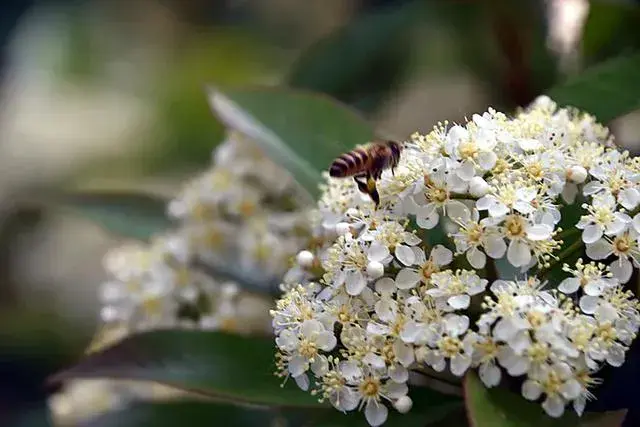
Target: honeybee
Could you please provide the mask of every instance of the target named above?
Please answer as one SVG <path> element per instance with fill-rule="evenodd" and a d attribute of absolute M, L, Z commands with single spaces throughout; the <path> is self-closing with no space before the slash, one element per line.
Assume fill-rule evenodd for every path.
<path fill-rule="evenodd" d="M 365 145 L 357 147 L 353 150 L 340 156 L 334 160 L 330 167 L 329 173 L 331 177 L 343 178 L 344 177 L 353 177 L 359 189 L 362 193 L 368 194 L 378 207 L 380 200 L 376 186 L 376 181 L 380 178 L 383 171 L 389 167 L 393 173 L 399 161 L 402 150 L 402 145 L 396 141 L 386 140 L 375 140 Z"/>

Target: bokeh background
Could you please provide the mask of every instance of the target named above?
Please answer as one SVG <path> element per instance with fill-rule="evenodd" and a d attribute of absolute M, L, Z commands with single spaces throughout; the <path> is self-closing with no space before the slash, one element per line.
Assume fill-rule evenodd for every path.
<path fill-rule="evenodd" d="M 427 131 L 439 120 L 459 121 L 490 106 L 507 112 L 524 105 L 546 89 L 590 65 L 640 46 L 640 4 L 631 1 L 539 0 L 418 1 L 341 0 L 4 0 L 0 19 L 0 425 L 23 421 L 28 410 L 43 406 L 45 376 L 76 359 L 89 342 L 98 322 L 97 287 L 104 278 L 101 260 L 106 251 L 120 242 L 93 224 L 67 212 L 47 209 L 35 201 L 58 188 L 134 188 L 173 194 L 183 180 L 209 164 L 212 150 L 223 136 L 223 128 L 211 115 L 203 90 L 206 85 L 283 84 L 325 92 L 357 108 L 385 134 L 403 138 L 417 130 Z M 631 114 L 610 124 L 621 145 L 638 152 L 638 114 Z"/>

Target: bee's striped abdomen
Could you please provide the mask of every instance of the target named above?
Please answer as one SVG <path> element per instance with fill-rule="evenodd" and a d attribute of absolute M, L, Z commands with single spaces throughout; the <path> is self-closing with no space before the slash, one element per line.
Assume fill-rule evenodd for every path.
<path fill-rule="evenodd" d="M 358 148 L 348 153 L 345 153 L 338 157 L 332 164 L 330 168 L 330 176 L 335 177 L 344 177 L 356 174 L 364 170 L 369 156 L 365 150 L 361 148 Z"/>

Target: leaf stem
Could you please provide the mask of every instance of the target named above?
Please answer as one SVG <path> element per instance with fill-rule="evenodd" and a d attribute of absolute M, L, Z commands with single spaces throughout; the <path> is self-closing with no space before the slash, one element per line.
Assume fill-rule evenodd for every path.
<path fill-rule="evenodd" d="M 579 239 L 574 242 L 568 247 L 558 254 L 557 258 L 556 258 L 543 270 L 545 275 L 556 265 L 561 262 L 567 258 L 575 252 L 585 246 L 582 240 L 583 239 Z"/>

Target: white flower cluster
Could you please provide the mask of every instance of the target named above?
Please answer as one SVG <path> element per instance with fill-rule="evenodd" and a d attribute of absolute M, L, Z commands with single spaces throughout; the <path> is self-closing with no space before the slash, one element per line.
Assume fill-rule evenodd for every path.
<path fill-rule="evenodd" d="M 521 379 L 524 398 L 541 401 L 549 416 L 560 417 L 570 401 L 580 414 L 596 380 L 592 375 L 604 364 L 620 366 L 640 324 L 637 300 L 622 287 L 638 264 L 640 162 L 615 149 L 608 131 L 590 116 L 570 109 L 559 109 L 548 97 L 541 97 L 528 109 L 511 118 L 492 109 L 463 125 L 440 124 L 428 135 L 415 134 L 404 145 L 400 163 L 394 171 L 385 171 L 377 184 L 382 203 L 377 207 L 350 179 L 328 179 L 312 222 L 315 238 L 284 277 L 283 294 L 272 314 L 278 352 L 278 376 L 294 378 L 299 386 L 330 401 L 340 412 L 363 408 L 370 426 L 384 424 L 390 405 L 403 414 L 412 408 L 407 385 L 410 370 L 447 370 L 460 378 L 470 367 L 477 368 L 486 387 L 499 385 L 503 372 Z M 601 263 L 579 261 L 574 267 L 564 266 L 564 280 L 548 276 L 553 267 L 586 248 L 586 256 Z M 494 259 L 513 267 L 511 277 L 499 277 Z M 585 214 L 578 222 L 561 227 L 582 206 Z"/>
<path fill-rule="evenodd" d="M 268 310 L 273 301 L 240 290 L 238 285 L 225 276 L 211 275 L 217 270 L 206 266 L 228 266 L 248 277 L 257 276 L 265 283 L 270 278 L 281 277 L 289 266 L 291 257 L 307 243 L 310 235 L 300 197 L 296 198 L 294 183 L 286 172 L 267 159 L 248 141 L 238 134 L 231 133 L 229 138 L 216 149 L 212 167 L 187 184 L 181 194 L 169 203 L 168 214 L 178 222 L 177 228 L 157 237 L 148 245 L 134 244 L 117 248 L 105 257 L 105 268 L 111 278 L 101 288 L 102 309 L 101 315 L 103 322 L 129 325 L 132 330 L 178 326 L 220 329 L 237 332 L 269 331 Z"/>
<path fill-rule="evenodd" d="M 234 274 L 241 271 L 243 277 L 255 277 L 258 285 L 281 277 L 290 266 L 291 258 L 308 243 L 311 234 L 305 210 L 305 200 L 288 174 L 265 157 L 252 143 L 236 133 L 230 133 L 228 139 L 215 149 L 212 167 L 188 183 L 183 190 L 168 206 L 168 215 L 177 221 L 176 228 L 153 238 L 150 244 L 130 243 L 114 249 L 104 257 L 104 266 L 109 278 L 100 287 L 101 311 L 100 315 L 105 331 L 118 331 L 116 341 L 131 333 L 158 328 L 191 328 L 239 333 L 271 333 L 269 311 L 274 302 L 263 293 L 250 293 L 233 281 Z M 79 420 L 125 405 L 133 399 L 146 399 L 156 395 L 158 385 L 81 380 L 72 382 L 63 392 L 52 397 L 50 403 L 53 414 L 69 425 L 76 425 Z"/>

